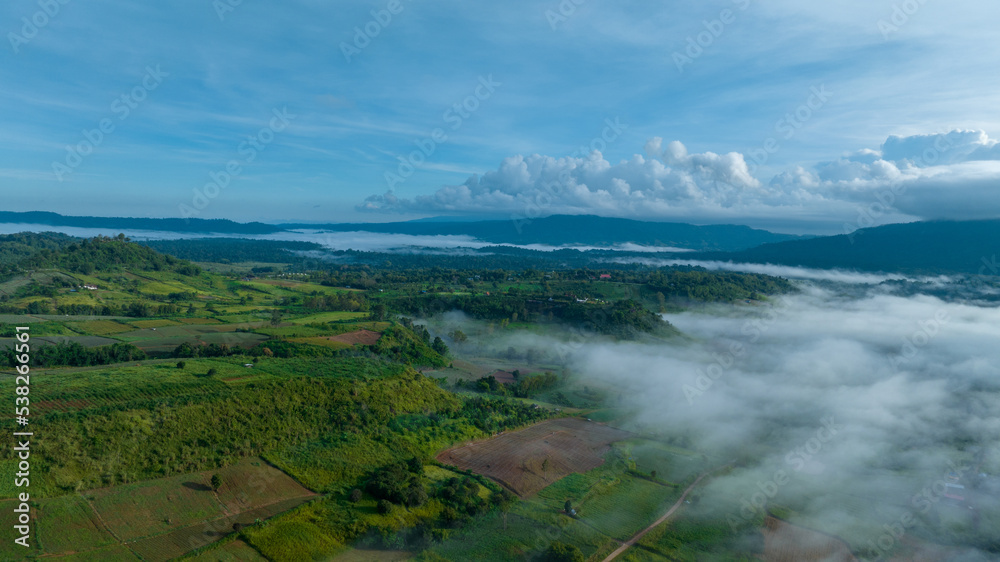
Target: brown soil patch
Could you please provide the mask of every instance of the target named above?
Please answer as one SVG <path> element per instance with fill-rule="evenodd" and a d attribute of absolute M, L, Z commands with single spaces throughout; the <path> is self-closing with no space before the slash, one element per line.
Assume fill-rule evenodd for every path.
<path fill-rule="evenodd" d="M 500 383 L 512 383 L 516 381 L 515 377 L 514 377 L 512 372 L 501 370 L 496 370 L 490 374 Z"/>
<path fill-rule="evenodd" d="M 34 403 L 34 408 L 37 413 L 44 413 L 54 411 L 81 410 L 89 406 L 93 403 L 83 399 L 74 399 L 70 400 L 47 400 L 39 401 Z"/>
<path fill-rule="evenodd" d="M 381 333 L 364 329 L 327 338 L 331 341 L 335 341 L 352 345 L 373 345 L 382 337 Z"/>
<path fill-rule="evenodd" d="M 437 459 L 444 463 L 491 477 L 522 496 L 530 496 L 570 473 L 588 471 L 602 464 L 603 458 L 611 443 L 628 438 L 632 434 L 594 422 L 589 422 L 579 418 L 563 418 L 543 422 L 522 430 L 505 433 L 488 440 L 447 450 L 438 455 Z"/>

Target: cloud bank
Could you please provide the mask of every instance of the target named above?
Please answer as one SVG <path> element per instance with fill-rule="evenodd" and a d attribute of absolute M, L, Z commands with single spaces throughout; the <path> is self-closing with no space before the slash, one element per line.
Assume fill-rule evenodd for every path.
<path fill-rule="evenodd" d="M 755 176 L 757 159 L 740 153 L 690 153 L 680 141 L 648 140 L 644 153 L 612 164 L 597 150 L 584 157 L 555 157 L 536 154 L 507 157 L 496 170 L 473 176 L 460 185 L 444 186 L 434 193 L 409 199 L 390 193 L 368 197 L 357 210 L 376 212 L 445 213 L 509 213 L 528 217 L 555 214 L 579 214 L 696 221 L 824 220 L 829 223 L 861 227 L 906 220 L 948 218 L 959 219 L 1000 217 L 1000 199 L 996 192 L 1000 181 L 1000 144 L 983 131 L 955 130 L 945 133 L 890 137 L 877 149 L 863 149 L 836 159 L 783 171 L 764 181 Z"/>

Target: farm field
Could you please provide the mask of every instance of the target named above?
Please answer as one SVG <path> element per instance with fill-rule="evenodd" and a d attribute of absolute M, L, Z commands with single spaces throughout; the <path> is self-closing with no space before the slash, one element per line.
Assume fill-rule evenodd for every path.
<path fill-rule="evenodd" d="M 314 314 L 303 317 L 294 318 L 288 321 L 294 324 L 325 323 L 356 320 L 366 318 L 369 314 L 362 312 L 354 312 L 338 311 L 336 312 L 326 312 Z"/>
<path fill-rule="evenodd" d="M 611 443 L 627 438 L 631 434 L 601 424 L 576 418 L 564 418 L 546 421 L 524 429 L 503 434 L 486 441 L 453 448 L 439 454 L 436 458 L 443 463 L 489 476 L 524 497 L 533 495 L 548 485 L 573 472 L 585 472 L 600 465 Z"/>
<path fill-rule="evenodd" d="M 87 552 L 126 552 L 112 547 L 123 544 L 144 560 L 169 560 L 229 535 L 235 522 L 247 525 L 292 509 L 314 498 L 314 494 L 259 458 L 251 458 L 230 467 L 89 491 L 42 500 L 38 507 L 38 539 L 41 553 L 56 556 Z M 210 484 L 213 473 L 222 478 L 222 485 L 216 493 Z"/>
<path fill-rule="evenodd" d="M 52 345 L 62 343 L 78 343 L 85 347 L 96 347 L 110 345 L 118 342 L 117 340 L 99 336 L 38 336 L 31 339 L 35 345 L 44 344 Z M 0 348 L 8 348 L 14 345 L 14 338 L 0 338 Z"/>
<path fill-rule="evenodd" d="M 328 338 L 333 341 L 351 345 L 374 345 L 381 337 L 381 333 L 368 330 L 360 330 L 353 332 L 349 332 Z"/>
<path fill-rule="evenodd" d="M 66 325 L 72 329 L 96 335 L 103 336 L 111 335 L 134 330 L 133 326 L 112 320 L 93 320 L 85 322 L 69 323 Z"/>

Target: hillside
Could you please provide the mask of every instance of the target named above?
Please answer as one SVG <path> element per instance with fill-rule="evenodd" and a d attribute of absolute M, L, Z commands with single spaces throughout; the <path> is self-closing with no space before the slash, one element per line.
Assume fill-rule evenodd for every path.
<path fill-rule="evenodd" d="M 714 252 L 687 256 L 695 259 L 728 260 L 738 262 L 767 263 L 822 268 L 832 268 L 874 271 L 920 273 L 958 273 L 995 275 L 999 273 L 995 258 L 998 251 L 997 242 L 1000 238 L 1000 220 L 977 221 L 934 221 L 887 225 L 859 230 L 851 234 L 765 244 L 758 247 L 737 252 L 718 253 Z"/>

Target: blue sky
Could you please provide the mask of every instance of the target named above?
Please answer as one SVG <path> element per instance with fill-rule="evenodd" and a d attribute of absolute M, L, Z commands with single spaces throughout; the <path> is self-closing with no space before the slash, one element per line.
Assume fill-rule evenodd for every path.
<path fill-rule="evenodd" d="M 1000 215 L 1000 199 L 992 193 L 1000 174 L 998 113 L 1000 53 L 993 30 L 1000 8 L 995 2 L 962 0 L 805 2 L 734 0 L 692 3 L 579 0 L 490 3 L 412 0 L 357 2 L 196 0 L 165 3 L 63 0 L 12 0 L 0 6 L 0 27 L 6 38 L 0 57 L 0 208 L 94 215 L 179 216 L 274 221 L 390 221 L 440 215 L 495 216 L 588 213 L 658 220 L 745 223 L 779 230 L 822 231 L 919 218 L 982 218 Z"/>

